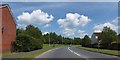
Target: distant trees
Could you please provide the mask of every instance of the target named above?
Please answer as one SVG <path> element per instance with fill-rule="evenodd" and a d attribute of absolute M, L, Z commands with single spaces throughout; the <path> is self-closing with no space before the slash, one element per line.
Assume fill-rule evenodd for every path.
<path fill-rule="evenodd" d="M 73 38 L 64 37 L 60 35 L 58 35 L 54 32 L 51 32 L 44 35 L 44 37 L 45 40 L 44 41 L 45 44 L 49 44 L 49 40 L 50 38 L 50 43 L 53 44 L 57 44 L 55 43 L 60 44 L 68 44 L 68 45 L 72 44 L 77 45 L 81 45 L 82 43 L 82 39 L 77 37 Z"/>
<path fill-rule="evenodd" d="M 88 35 L 85 35 L 83 39 L 82 39 L 78 37 L 70 38 L 64 37 L 60 35 L 58 35 L 54 32 L 46 33 L 48 34 L 42 35 L 42 34 L 41 30 L 39 28 L 32 26 L 34 25 L 29 25 L 25 28 L 27 29 L 17 29 L 17 36 L 16 40 L 14 44 L 14 49 L 17 51 L 30 51 L 38 49 L 41 49 L 43 47 L 43 43 L 48 44 L 49 44 L 49 40 L 50 40 L 50 44 L 68 44 L 68 45 L 72 44 L 77 45 L 81 45 L 85 47 L 89 47 L 91 43 L 91 40 Z M 119 42 L 120 37 L 120 33 L 118 36 L 117 34 L 117 33 L 108 27 L 104 27 L 102 32 L 98 38 L 100 40 L 102 40 L 102 44 L 106 49 L 108 46 L 112 48 L 114 45 L 115 47 L 115 43 L 118 42 Z M 118 40 L 117 38 L 118 37 Z"/>
<path fill-rule="evenodd" d="M 119 33 L 117 40 L 118 43 L 120 43 L 120 35 Z"/>
<path fill-rule="evenodd" d="M 67 38 L 63 37 L 63 44 L 69 44 L 69 45 L 73 43 L 72 41 L 74 40 L 70 38 Z"/>
<path fill-rule="evenodd" d="M 44 41 L 45 44 L 49 44 L 49 39 L 51 44 L 58 43 L 58 44 L 62 43 L 62 36 L 61 35 L 57 35 L 55 32 L 51 32 L 44 35 L 44 37 L 45 40 Z"/>
<path fill-rule="evenodd" d="M 14 49 L 17 51 L 30 51 L 38 49 L 41 49 L 43 47 L 43 43 L 44 37 L 43 39 L 42 33 L 38 28 L 33 26 L 34 25 L 28 25 L 25 30 L 23 29 L 17 29 L 17 36 L 16 40 L 14 44 Z"/>
<path fill-rule="evenodd" d="M 57 35 L 55 32 L 51 32 L 44 35 L 44 37 L 45 40 L 44 41 L 45 44 L 49 44 L 49 40 L 50 38 L 50 43 L 53 44 L 71 44 L 72 43 L 72 39 L 71 38 L 67 38 L 60 36 L 62 35 Z"/>
<path fill-rule="evenodd" d="M 88 35 L 85 35 L 83 39 L 82 40 L 82 45 L 83 47 L 87 47 L 90 46 L 91 42 L 91 40 Z"/>
<path fill-rule="evenodd" d="M 81 45 L 82 43 L 82 39 L 77 37 L 75 37 L 73 41 L 73 44 L 77 45 Z"/>
<path fill-rule="evenodd" d="M 100 36 L 99 35 L 99 40 L 103 41 L 101 42 L 105 49 L 106 48 L 110 47 L 110 44 L 115 41 L 117 40 L 117 33 L 111 29 L 109 28 L 111 27 L 104 27 L 102 32 Z"/>

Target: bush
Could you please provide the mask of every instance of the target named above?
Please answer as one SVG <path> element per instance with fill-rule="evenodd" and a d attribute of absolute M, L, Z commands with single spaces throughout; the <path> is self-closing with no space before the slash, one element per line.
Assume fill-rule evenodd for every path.
<path fill-rule="evenodd" d="M 116 50 L 120 50 L 120 43 L 114 42 L 112 42 L 109 47 L 109 49 Z"/>
<path fill-rule="evenodd" d="M 15 50 L 20 52 L 23 51 L 25 52 L 35 50 L 33 49 L 37 49 L 36 45 L 38 45 L 34 42 L 36 42 L 35 38 L 32 37 L 28 35 L 24 34 L 19 34 L 17 37 L 16 42 L 15 40 L 15 45 L 14 46 Z"/>
<path fill-rule="evenodd" d="M 23 29 L 17 29 L 17 36 L 16 40 L 13 44 L 13 51 L 21 51 L 25 52 L 26 51 L 30 51 L 38 49 L 41 49 L 43 46 L 43 42 L 44 38 L 43 38 L 41 30 L 40 30 L 36 27 L 35 27 L 32 25 L 28 25 L 25 30 Z"/>
<path fill-rule="evenodd" d="M 91 38 L 90 40 L 89 36 L 85 35 L 82 41 L 82 46 L 85 47 L 90 47 L 91 45 L 90 46 Z"/>

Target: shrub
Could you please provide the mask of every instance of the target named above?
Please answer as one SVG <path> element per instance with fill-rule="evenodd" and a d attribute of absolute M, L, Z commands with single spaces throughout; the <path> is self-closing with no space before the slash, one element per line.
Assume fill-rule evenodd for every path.
<path fill-rule="evenodd" d="M 16 39 L 14 47 L 16 51 L 21 51 L 19 52 L 24 51 L 25 52 L 34 50 L 36 47 L 35 38 L 32 37 L 28 35 L 24 34 L 20 34 L 16 37 L 18 38 Z"/>

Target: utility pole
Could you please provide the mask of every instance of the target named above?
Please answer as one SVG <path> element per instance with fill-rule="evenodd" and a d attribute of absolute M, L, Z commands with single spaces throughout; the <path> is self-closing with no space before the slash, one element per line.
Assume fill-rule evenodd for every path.
<path fill-rule="evenodd" d="M 49 48 L 50 46 L 50 26 L 49 28 Z M 52 22 L 51 20 L 49 24 L 53 23 Z"/>
<path fill-rule="evenodd" d="M 98 43 L 98 53 L 99 51 L 100 44 L 102 40 L 99 40 Z"/>

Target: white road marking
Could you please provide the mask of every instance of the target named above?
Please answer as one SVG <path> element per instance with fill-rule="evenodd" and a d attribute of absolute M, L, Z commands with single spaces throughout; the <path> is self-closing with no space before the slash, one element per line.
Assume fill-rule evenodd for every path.
<path fill-rule="evenodd" d="M 75 55 L 80 56 L 82 56 L 77 53 L 71 50 L 69 46 L 68 49 L 68 50 L 75 54 Z"/>
<path fill-rule="evenodd" d="M 84 57 L 86 60 L 90 60 L 86 57 L 84 56 L 82 56 L 79 54 L 70 49 L 70 47 L 68 47 L 68 50 L 76 55 L 80 57 Z"/>

